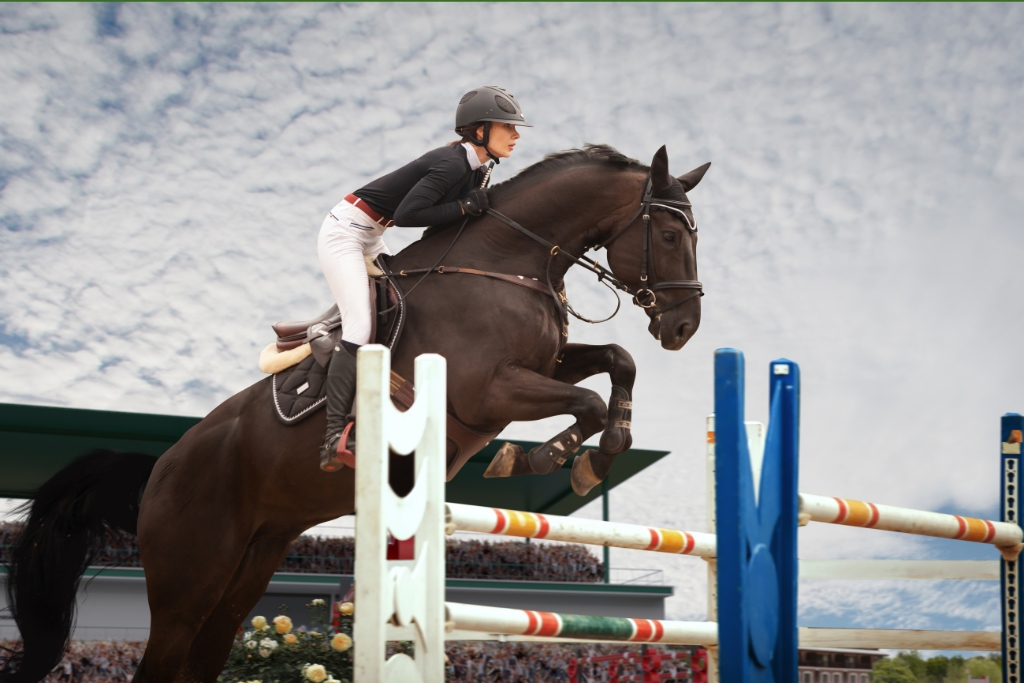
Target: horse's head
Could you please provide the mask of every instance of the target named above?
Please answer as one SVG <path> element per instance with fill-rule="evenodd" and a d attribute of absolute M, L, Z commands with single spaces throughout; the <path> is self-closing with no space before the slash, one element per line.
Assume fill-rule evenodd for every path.
<path fill-rule="evenodd" d="M 698 184 L 710 166 L 709 162 L 677 178 L 669 174 L 667 152 L 663 145 L 654 156 L 639 216 L 608 245 L 609 266 L 619 279 L 633 287 L 638 293 L 634 301 L 644 308 L 651 320 L 648 331 L 668 350 L 677 350 L 683 347 L 700 325 L 702 292 L 698 277 L 696 256 L 697 226 L 686 193 Z"/>

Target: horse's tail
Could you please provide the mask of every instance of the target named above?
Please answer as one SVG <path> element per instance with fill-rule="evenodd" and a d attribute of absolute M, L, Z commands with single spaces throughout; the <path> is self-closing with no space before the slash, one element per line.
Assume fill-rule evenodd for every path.
<path fill-rule="evenodd" d="M 110 528 L 136 533 L 141 494 L 156 462 L 153 456 L 107 450 L 96 450 L 78 458 L 59 471 L 39 488 L 31 505 L 29 518 L 9 558 L 6 590 L 8 605 L 20 633 L 21 643 L 0 664 L 0 683 L 36 683 L 45 677 L 60 661 L 68 649 L 75 612 L 78 585 L 93 556 L 92 544 Z"/>

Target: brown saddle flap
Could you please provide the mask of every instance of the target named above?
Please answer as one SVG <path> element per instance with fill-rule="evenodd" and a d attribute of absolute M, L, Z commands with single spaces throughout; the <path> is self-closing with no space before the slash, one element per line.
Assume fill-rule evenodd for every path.
<path fill-rule="evenodd" d="M 481 450 L 500 433 L 483 433 L 466 426 L 449 412 L 447 416 L 446 430 L 448 446 L 446 473 L 446 481 L 451 481 L 470 458 Z M 392 370 L 390 380 L 391 398 L 396 407 L 403 412 L 411 407 L 415 399 L 415 385 Z"/>

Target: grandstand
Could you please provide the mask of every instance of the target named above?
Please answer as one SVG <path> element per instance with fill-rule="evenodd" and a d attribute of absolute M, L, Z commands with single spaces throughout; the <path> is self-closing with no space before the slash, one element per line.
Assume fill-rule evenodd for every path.
<path fill-rule="evenodd" d="M 581 546 L 518 541 L 496 542 L 462 534 L 449 542 L 446 598 L 456 602 L 559 611 L 569 613 L 664 618 L 664 602 L 673 592 L 673 587 L 661 585 L 660 572 L 613 582 L 617 573 L 606 562 Z M 197 418 L 4 404 L 0 404 L 0 497 L 29 498 L 37 486 L 78 455 L 97 447 L 160 455 L 197 422 Z M 80 590 L 78 618 L 73 636 L 77 640 L 120 639 L 139 642 L 148 636 L 149 618 L 144 576 L 132 536 L 112 533 L 96 551 L 96 566 L 88 570 Z M 619 459 L 607 483 L 582 499 L 571 492 L 568 468 L 554 475 L 494 480 L 481 477 L 497 448 L 496 442 L 475 456 L 446 488 L 447 501 L 565 515 L 604 495 L 605 516 L 608 512 L 608 491 L 668 454 L 664 451 L 632 450 Z M 274 614 L 282 603 L 289 606 L 289 613 L 301 617 L 303 605 L 314 598 L 338 601 L 350 586 L 354 551 L 351 538 L 316 536 L 312 529 L 309 536 L 300 537 L 253 613 Z M 13 622 L 0 614 L 0 639 L 17 637 Z M 9 544 L 18 527 L 8 524 L 0 527 L 0 546 Z M 518 441 L 526 450 L 537 444 Z M 0 569 L 0 584 L 6 574 Z"/>

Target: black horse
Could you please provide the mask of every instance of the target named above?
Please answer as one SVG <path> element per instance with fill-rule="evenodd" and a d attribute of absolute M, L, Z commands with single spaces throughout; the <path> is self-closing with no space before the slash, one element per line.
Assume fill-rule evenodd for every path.
<path fill-rule="evenodd" d="M 224 401 L 158 460 L 143 455 L 96 452 L 78 459 L 47 482 L 38 492 L 25 530 L 12 554 L 7 591 L 23 644 L 0 671 L 0 681 L 39 681 L 56 665 L 67 648 L 77 585 L 89 560 L 89 543 L 108 526 L 138 533 L 152 617 L 150 640 L 134 681 L 215 681 L 227 658 L 235 634 L 287 554 L 289 543 L 309 527 L 354 512 L 354 470 L 322 473 L 316 455 L 325 428 L 323 412 L 294 427 L 283 426 L 272 413 L 269 377 Z M 701 305 L 697 293 L 696 229 L 685 193 L 698 184 L 709 164 L 674 179 L 669 173 L 666 148 L 659 149 L 650 168 L 603 145 L 553 154 L 491 190 L 492 206 L 498 213 L 470 221 L 453 246 L 455 227 L 434 230 L 390 260 L 394 271 L 430 268 L 451 247 L 441 264 L 527 277 L 559 286 L 570 265 L 589 248 L 608 244 L 608 264 L 617 279 L 634 293 L 650 319 L 649 328 L 665 349 L 679 350 L 699 328 Z M 616 455 L 630 447 L 629 419 L 635 367 L 630 355 L 617 345 L 591 346 L 567 343 L 563 302 L 548 293 L 477 275 L 445 273 L 428 276 L 409 297 L 405 332 L 393 358 L 394 370 L 412 380 L 414 359 L 422 353 L 439 353 L 448 359 L 449 410 L 462 422 L 482 432 L 498 432 L 510 423 L 571 413 L 577 423 L 530 454 L 507 448 L 494 468 L 498 475 L 551 471 L 592 435 L 603 432 L 599 449 L 575 458 L 572 485 L 582 494 L 605 477 Z M 599 394 L 574 385 L 597 373 L 609 373 L 614 388 L 610 406 Z M 511 227 L 524 226 L 534 237 Z"/>

